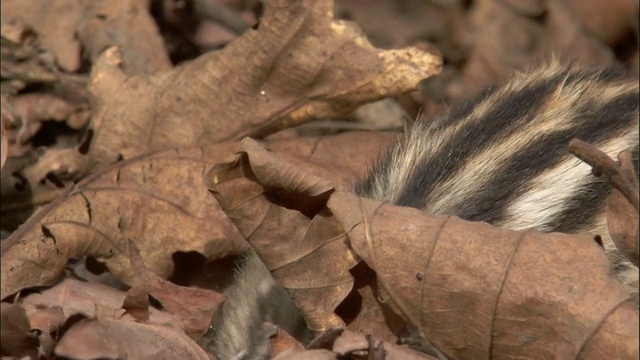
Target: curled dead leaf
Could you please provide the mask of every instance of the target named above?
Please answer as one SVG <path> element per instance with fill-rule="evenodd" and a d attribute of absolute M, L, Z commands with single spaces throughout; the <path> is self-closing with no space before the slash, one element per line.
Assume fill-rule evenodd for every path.
<path fill-rule="evenodd" d="M 524 356 L 528 353 L 553 355 L 553 349 L 564 348 L 569 356 L 576 356 L 608 317 L 619 311 L 630 317 L 628 321 L 616 325 L 621 335 L 596 346 L 607 349 L 614 356 L 627 357 L 638 353 L 638 346 L 628 341 L 628 337 L 636 332 L 637 312 L 627 292 L 610 273 L 608 260 L 590 235 L 545 234 L 533 231 L 519 232 L 493 227 L 485 223 L 467 222 L 454 217 L 431 217 L 416 209 L 404 208 L 363 199 L 349 193 L 335 193 L 327 205 L 349 232 L 350 244 L 354 250 L 376 273 L 383 292 L 377 292 L 387 304 L 399 312 L 441 350 L 457 357 Z M 518 342 L 519 333 L 537 340 L 529 342 Z"/>
<path fill-rule="evenodd" d="M 129 259 L 136 275 L 135 285 L 132 289 L 137 288 L 144 292 L 144 296 L 151 295 L 161 303 L 163 310 L 169 313 L 180 322 L 182 328 L 188 336 L 195 340 L 201 337 L 207 330 L 214 314 L 224 299 L 222 295 L 214 291 L 192 287 L 185 287 L 174 284 L 159 277 L 144 266 L 143 260 L 134 242 L 129 240 Z M 147 303 L 148 308 L 148 297 L 146 297 Z"/>
<path fill-rule="evenodd" d="M 135 318 L 136 320 L 141 322 L 145 322 L 149 320 L 149 307 L 150 305 L 149 296 L 143 288 L 139 286 L 134 286 L 128 291 L 123 303 L 122 307 L 126 312 L 128 314 Z"/>
<path fill-rule="evenodd" d="M 215 166 L 205 175 L 205 182 L 243 235 L 252 245 L 279 282 L 289 290 L 298 306 L 302 308 L 310 328 L 316 331 L 322 331 L 332 327 L 340 327 L 345 324 L 332 312 L 352 288 L 353 280 L 347 270 L 356 264 L 356 260 L 346 245 L 344 233 L 337 222 L 332 221 L 329 213 L 321 209 L 331 193 L 335 192 L 335 185 L 331 182 L 310 174 L 295 165 L 280 161 L 256 141 L 246 138 L 241 143 L 240 151 L 233 161 Z M 317 276 L 320 268 L 325 268 L 322 276 Z M 327 266 L 326 259 L 332 257 L 331 265 Z M 278 198 L 285 202 L 273 202 Z"/>

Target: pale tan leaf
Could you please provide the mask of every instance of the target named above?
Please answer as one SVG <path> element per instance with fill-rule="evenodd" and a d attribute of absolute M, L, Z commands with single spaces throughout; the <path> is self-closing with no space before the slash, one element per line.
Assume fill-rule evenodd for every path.
<path fill-rule="evenodd" d="M 107 49 L 93 66 L 89 88 L 94 97 L 95 115 L 92 122 L 97 134 L 90 154 L 95 164 L 109 163 L 123 154 L 137 154 L 162 147 L 192 146 L 242 138 L 246 136 L 259 137 L 318 118 L 334 117 L 347 113 L 361 104 L 413 90 L 421 80 L 438 72 L 440 67 L 439 57 L 415 48 L 396 50 L 383 50 L 373 47 L 354 23 L 333 20 L 333 0 L 277 0 L 266 3 L 265 13 L 256 30 L 249 30 L 222 50 L 205 54 L 172 70 L 145 76 L 126 76 L 120 68 L 123 61 L 116 48 Z"/>

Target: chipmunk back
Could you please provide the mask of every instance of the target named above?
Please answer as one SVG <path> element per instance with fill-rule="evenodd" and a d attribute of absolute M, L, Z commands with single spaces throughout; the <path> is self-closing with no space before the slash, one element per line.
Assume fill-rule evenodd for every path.
<path fill-rule="evenodd" d="M 519 230 L 533 228 L 542 231 L 554 231 L 570 233 L 589 231 L 603 235 L 604 245 L 619 279 L 637 298 L 638 288 L 638 269 L 620 255 L 608 236 L 604 214 L 604 203 L 609 191 L 607 179 L 593 177 L 590 167 L 566 152 L 569 141 L 575 138 L 594 144 L 614 158 L 622 150 L 631 150 L 638 174 L 638 119 L 639 115 L 638 82 L 627 78 L 619 71 L 612 69 L 597 71 L 576 69 L 555 64 L 517 75 L 504 86 L 490 89 L 474 100 L 434 121 L 419 120 L 373 167 L 367 176 L 354 187 L 362 196 L 420 209 L 435 215 L 455 215 L 467 220 L 488 222 L 494 225 Z M 215 325 L 211 349 L 222 359 L 262 359 L 268 356 L 264 324 L 265 320 L 280 325 L 293 336 L 309 339 L 311 332 L 300 324 L 301 316 L 282 288 L 278 286 L 258 257 L 253 254 L 248 257 Z"/>

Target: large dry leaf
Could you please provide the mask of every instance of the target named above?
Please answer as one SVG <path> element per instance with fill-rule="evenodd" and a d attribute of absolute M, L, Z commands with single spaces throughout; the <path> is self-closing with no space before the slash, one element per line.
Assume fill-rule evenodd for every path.
<path fill-rule="evenodd" d="M 360 257 L 377 273 L 379 286 L 375 295 L 416 327 L 441 350 L 458 358 L 513 358 L 537 354 L 543 357 L 592 356 L 596 350 L 611 357 L 630 358 L 638 356 L 638 342 L 629 340 L 638 337 L 638 312 L 628 294 L 611 275 L 608 260 L 590 235 L 545 234 L 533 231 L 520 232 L 492 227 L 485 223 L 467 222 L 454 217 L 431 217 L 416 209 L 399 207 L 361 198 L 350 192 L 336 191 L 332 183 L 307 173 L 301 168 L 279 160 L 252 141 L 245 140 L 238 156 L 233 162 L 212 167 L 205 179 L 239 229 L 254 246 L 274 275 L 292 294 L 294 299 L 316 329 L 340 322 L 332 311 L 353 283 L 348 270 Z"/>
<path fill-rule="evenodd" d="M 378 295 L 402 314 L 441 350 L 460 358 L 477 357 L 516 357 L 534 353 L 544 357 L 554 357 L 560 349 L 570 356 L 577 356 L 609 317 L 619 312 L 629 319 L 616 325 L 618 335 L 596 345 L 603 353 L 624 358 L 638 353 L 638 344 L 629 341 L 629 337 L 637 335 L 638 312 L 626 291 L 611 275 L 609 261 L 590 235 L 545 234 L 533 231 L 519 232 L 493 227 L 485 223 L 467 222 L 454 217 L 431 217 L 416 209 L 404 208 L 362 199 L 350 193 L 336 193 L 327 204 L 348 230 L 351 246 L 377 274 L 380 285 Z"/>
<path fill-rule="evenodd" d="M 128 260 L 129 249 L 127 239 L 133 239 L 142 252 L 146 266 L 165 278 L 173 272 L 172 254 L 177 251 L 196 251 L 212 258 L 244 249 L 244 242 L 202 184 L 201 177 L 206 169 L 233 149 L 234 144 L 222 144 L 208 149 L 206 156 L 212 163 L 203 158 L 203 149 L 196 148 L 159 152 L 116 164 L 82 181 L 67 193 L 38 212 L 2 243 L 2 298 L 25 287 L 54 284 L 70 258 L 92 256 L 104 262 L 115 276 L 127 283 L 136 278 Z"/>
<path fill-rule="evenodd" d="M 1 277 L 2 281 L 1 293 L 3 298 L 24 288 L 53 284 L 60 275 L 70 258 L 93 256 L 105 262 L 115 276 L 128 283 L 138 283 L 139 276 L 129 261 L 128 239 L 133 240 L 140 251 L 146 267 L 162 277 L 170 275 L 173 268 L 172 254 L 178 251 L 196 251 L 211 259 L 246 249 L 246 243 L 209 193 L 201 178 L 206 169 L 232 155 L 237 148 L 237 143 L 225 143 L 202 148 L 191 148 L 158 152 L 116 164 L 84 180 L 64 196 L 45 207 L 2 243 Z M 371 133 L 347 133 L 342 135 L 320 138 L 299 138 L 271 141 L 267 146 L 290 159 L 306 164 L 308 171 L 345 183 L 363 174 L 379 150 L 389 145 L 394 136 Z"/>
<path fill-rule="evenodd" d="M 108 49 L 94 64 L 89 88 L 94 97 L 95 116 L 92 121 L 97 135 L 90 154 L 96 163 L 108 163 L 123 155 L 127 156 L 162 147 L 202 145 L 249 136 L 260 137 L 280 129 L 293 126 L 315 118 L 334 117 L 352 110 L 360 104 L 413 90 L 421 80 L 439 72 L 440 58 L 415 48 L 399 50 L 382 50 L 374 48 L 354 24 L 333 19 L 333 2 L 329 0 L 272 0 L 267 3 L 265 13 L 257 29 L 248 31 L 221 51 L 211 52 L 172 70 L 151 75 L 126 77 L 119 68 L 122 61 L 116 49 Z"/>

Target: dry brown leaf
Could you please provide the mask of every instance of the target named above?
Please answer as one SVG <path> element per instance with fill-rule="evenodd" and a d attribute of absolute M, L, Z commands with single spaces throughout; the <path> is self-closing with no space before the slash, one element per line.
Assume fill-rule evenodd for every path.
<path fill-rule="evenodd" d="M 122 61 L 115 47 L 105 51 L 93 66 L 89 88 L 94 97 L 95 115 L 92 122 L 97 134 L 90 154 L 96 163 L 110 163 L 123 153 L 135 154 L 163 147 L 202 145 L 249 136 L 260 137 L 316 118 L 333 117 L 350 111 L 361 104 L 415 89 L 420 80 L 439 72 L 440 58 L 416 48 L 397 50 L 382 50 L 374 48 L 354 24 L 333 19 L 333 0 L 275 0 L 267 3 L 265 13 L 257 30 L 249 30 L 222 50 L 208 53 L 173 70 L 146 76 L 126 77 L 119 68 Z"/>
<path fill-rule="evenodd" d="M 40 43 L 44 50 L 54 54 L 56 63 L 65 71 L 74 72 L 80 67 L 80 45 L 75 35 L 78 22 L 81 19 L 84 5 L 82 0 L 61 0 L 57 1 L 35 0 L 9 0 L 3 2 L 2 23 L 10 23 L 18 19 L 24 22 L 38 34 Z M 64 13 L 64 17 L 59 16 Z"/>
<path fill-rule="evenodd" d="M 42 148 L 29 152 L 18 161 L 8 161 L 6 169 L 6 173 L 2 180 L 1 194 L 2 198 L 2 223 L 4 228 L 14 229 L 23 224 L 34 212 L 39 207 L 47 204 L 66 193 L 75 183 L 84 172 L 87 162 L 87 156 L 80 153 L 78 147 L 64 149 L 46 149 Z"/>
<path fill-rule="evenodd" d="M 126 313 L 130 315 L 137 320 L 141 322 L 145 322 L 149 320 L 149 309 L 150 305 L 149 296 L 142 286 L 133 286 L 127 293 L 122 306 Z"/>
<path fill-rule="evenodd" d="M 22 300 L 22 304 L 25 308 L 29 319 L 38 319 L 39 324 L 48 326 L 38 328 L 48 331 L 52 331 L 62 326 L 65 321 L 74 316 L 80 314 L 87 317 L 111 318 L 123 321 L 136 321 L 136 318 L 127 313 L 122 307 L 127 295 L 127 293 L 102 284 L 83 282 L 69 278 L 58 284 L 40 293 L 34 293 L 29 295 Z M 162 325 L 180 329 L 180 323 L 172 314 L 150 307 L 148 323 Z M 60 308 L 65 317 L 60 318 Z"/>
<path fill-rule="evenodd" d="M 12 8 L 25 6 L 30 8 L 30 12 L 24 13 L 27 17 L 35 15 L 31 10 L 40 11 L 51 4 L 40 1 L 19 1 L 4 1 L 1 24 L 1 36 L 2 60 L 0 64 L 3 80 L 3 94 L 15 95 L 26 88 L 29 83 L 44 83 L 56 89 L 56 93 L 70 98 L 87 100 L 88 96 L 86 88 L 87 76 L 63 72 L 58 69 L 65 66 L 56 61 L 55 55 L 43 48 L 42 40 L 39 35 L 26 21 L 22 13 L 12 13 Z M 69 18 L 65 16 L 53 15 L 58 19 L 66 22 L 59 28 L 64 32 L 67 28 Z M 44 6 L 34 10 L 34 2 L 41 2 Z M 51 18 L 52 13 L 46 12 L 40 19 Z M 60 1 L 51 6 L 59 5 L 64 10 L 65 1 Z M 74 58 L 76 54 L 72 51 L 68 55 Z M 61 37 L 59 41 L 64 42 L 67 38 Z M 77 60 L 72 58 L 70 62 L 74 62 Z M 57 27 L 57 23 L 52 25 Z M 70 66 L 76 65 L 66 64 Z"/>
<path fill-rule="evenodd" d="M 64 196 L 44 208 L 2 243 L 1 277 L 3 298 L 23 288 L 54 284 L 70 258 L 93 256 L 105 262 L 114 275 L 125 282 L 133 282 L 138 278 L 129 261 L 128 239 L 133 240 L 141 251 L 145 266 L 162 277 L 170 276 L 173 268 L 172 254 L 177 251 L 196 251 L 213 260 L 229 253 L 245 250 L 247 245 L 207 190 L 201 178 L 206 169 L 232 155 L 237 148 L 237 143 L 225 143 L 206 147 L 163 151 L 116 164 L 84 180 Z M 309 171 L 342 182 L 362 175 L 379 149 L 389 145 L 394 136 L 386 136 L 373 133 L 348 133 L 324 138 L 299 138 L 269 142 L 268 146 L 276 152 L 294 154 L 299 163 L 306 163 Z"/>
<path fill-rule="evenodd" d="M 201 337 L 207 330 L 210 324 L 211 319 L 224 299 L 219 293 L 209 290 L 179 286 L 160 278 L 145 267 L 141 256 L 133 241 L 129 241 L 129 248 L 131 251 L 129 257 L 136 276 L 134 288 L 138 288 L 144 291 L 145 297 L 148 292 L 162 304 L 164 310 L 169 313 L 180 322 L 182 328 L 188 336 L 195 340 Z"/>
<path fill-rule="evenodd" d="M 299 352 L 304 350 L 304 346 L 298 341 L 285 331 L 277 327 L 275 336 L 271 337 L 269 340 L 270 348 L 271 352 L 271 356 L 276 357 L 280 354 L 284 352 L 290 353 L 293 352 Z"/>
<path fill-rule="evenodd" d="M 443 1 L 421 1 L 401 3 L 394 1 L 381 0 L 351 1 L 336 1 L 336 13 L 340 14 L 340 18 L 347 18 L 358 23 L 376 46 L 387 48 L 397 48 L 414 44 L 419 41 L 439 39 L 446 30 L 445 26 L 448 20 L 448 16 L 445 12 L 447 5 L 443 6 Z M 449 1 L 450 5 L 455 2 Z"/>
<path fill-rule="evenodd" d="M 477 0 L 469 15 L 469 23 L 470 53 L 466 62 L 461 78 L 451 85 L 448 91 L 451 98 L 467 98 L 492 84 L 499 79 L 504 79 L 515 71 L 521 71 L 530 68 L 533 62 L 556 56 L 564 62 L 573 60 L 585 66 L 594 65 L 601 67 L 612 63 L 615 59 L 612 51 L 590 34 L 566 0 L 537 1 Z"/>
<path fill-rule="evenodd" d="M 215 167 L 205 176 L 209 185 L 240 230 L 247 237 L 281 284 L 287 288 L 314 328 L 339 324 L 339 319 L 332 312 L 353 283 L 348 271 L 357 259 L 352 250 L 377 272 L 379 286 L 376 296 L 401 314 L 441 350 L 458 358 L 521 357 L 537 354 L 543 357 L 578 356 L 584 348 L 603 349 L 606 356 L 632 358 L 638 355 L 638 343 L 628 339 L 638 336 L 638 313 L 628 294 L 611 275 L 608 261 L 597 243 L 588 235 L 547 234 L 531 231 L 519 232 L 493 227 L 485 223 L 467 222 L 454 217 L 431 217 L 416 209 L 405 208 L 363 199 L 351 193 L 336 191 L 332 183 L 307 173 L 303 169 L 281 161 L 252 141 L 246 141 L 234 162 Z M 340 226 L 348 231 L 349 244 Z M 612 321 L 626 316 L 624 323 Z"/>
<path fill-rule="evenodd" d="M 166 151 L 147 155 L 111 166 L 83 180 L 74 188 L 38 212 L 2 243 L 2 298 L 25 287 L 53 284 L 70 259 L 92 256 L 105 263 L 115 277 L 129 283 L 135 276 L 129 263 L 127 239 L 133 239 L 143 254 L 146 267 L 166 278 L 173 272 L 172 254 L 177 251 L 196 251 L 212 258 L 247 248 L 244 242 L 202 183 L 201 178 L 206 169 L 232 151 L 234 144 L 227 143 L 204 150 L 199 148 Z"/>
<path fill-rule="evenodd" d="M 281 162 L 254 140 L 247 138 L 242 141 L 239 154 L 234 161 L 215 166 L 205 175 L 205 182 L 243 235 L 249 241 L 279 282 L 289 290 L 298 305 L 302 308 L 310 328 L 315 331 L 323 331 L 329 328 L 345 326 L 343 321 L 331 313 L 350 291 L 354 281 L 347 270 L 356 264 L 357 260 L 346 246 L 346 235 L 335 220 L 330 220 L 330 213 L 321 210 L 334 189 L 334 183 L 310 174 L 287 162 Z M 285 201 L 284 206 L 273 203 L 272 198 Z M 317 269 L 325 268 L 322 276 L 318 276 Z M 332 259 L 331 265 L 325 262 L 330 255 Z"/>
<path fill-rule="evenodd" d="M 41 330 L 44 333 L 52 333 L 59 328 L 59 326 L 65 322 L 67 318 L 64 313 L 63 307 L 55 305 L 37 309 L 35 312 L 32 308 L 29 314 L 29 321 L 31 324 L 32 328 Z"/>
<path fill-rule="evenodd" d="M 369 350 L 372 345 L 380 346 L 380 342 L 362 334 L 347 330 L 344 330 L 340 336 L 336 338 L 332 348 L 333 351 L 340 355 L 344 356 L 358 350 Z M 398 360 L 434 360 L 438 358 L 417 351 L 409 349 L 407 347 L 395 345 L 385 342 L 383 343 L 385 355 L 384 359 L 391 360 L 397 359 Z"/>
<path fill-rule="evenodd" d="M 634 27 L 637 28 L 638 18 L 638 2 L 629 0 L 612 0 L 604 2 L 597 0 L 568 0 L 568 4 L 572 6 L 577 11 L 584 26 L 604 43 L 610 45 L 615 45 L 631 32 Z"/>
<path fill-rule="evenodd" d="M 274 360 L 336 360 L 336 354 L 330 351 L 322 349 L 306 350 L 299 350 L 289 349 L 291 350 L 281 352 L 272 358 Z"/>
<path fill-rule="evenodd" d="M 25 310 L 21 304 L 14 304 L 2 302 L 0 305 L 1 314 L 0 329 L 0 355 L 21 357 L 35 354 L 39 342 L 36 336 L 30 333 L 31 326 L 27 317 Z"/>
<path fill-rule="evenodd" d="M 387 307 L 381 307 L 380 304 L 377 290 L 378 286 L 375 272 L 370 269 L 364 264 L 360 264 L 355 268 L 351 272 L 355 278 L 355 284 L 354 289 L 350 295 L 341 303 L 338 309 L 338 313 L 341 317 L 345 317 L 348 321 L 347 329 L 362 332 L 369 334 L 375 334 L 377 338 L 390 341 L 401 336 L 405 336 L 407 332 L 407 324 L 403 317 L 397 314 Z"/>
<path fill-rule="evenodd" d="M 62 0 L 51 1 L 43 0 L 3 0 L 2 23 L 12 23 L 19 20 L 34 30 L 38 36 L 42 49 L 54 55 L 54 63 L 66 72 L 76 72 L 81 66 L 81 51 L 93 59 L 109 46 L 118 46 L 123 50 L 125 59 L 124 70 L 129 73 L 142 73 L 170 68 L 170 63 L 153 19 L 148 11 L 149 0 L 140 0 L 121 2 L 108 1 Z"/>
<path fill-rule="evenodd" d="M 112 46 L 117 46 L 123 54 L 122 71 L 130 75 L 152 73 L 158 71 L 169 70 L 172 66 L 162 37 L 160 36 L 156 22 L 149 12 L 151 0 L 129 0 L 125 2 L 103 0 L 97 1 L 92 0 L 83 2 L 84 7 L 84 13 L 77 26 L 77 36 L 88 58 L 94 63 L 104 50 Z"/>
<path fill-rule="evenodd" d="M 26 168 L 23 172 L 31 190 L 31 195 L 36 199 L 41 192 L 45 193 L 52 190 L 57 190 L 71 186 L 84 175 L 84 171 L 87 163 L 87 156 L 83 154 L 79 151 L 79 146 L 74 148 L 58 149 L 55 148 L 46 150 L 35 164 Z"/>
<path fill-rule="evenodd" d="M 111 359 L 119 358 L 138 359 L 195 359 L 210 360 L 209 356 L 191 339 L 185 335 L 182 331 L 158 325 L 144 324 L 132 322 L 126 322 L 105 318 L 83 320 L 73 325 L 62 337 L 56 346 L 54 351 L 56 355 L 75 359 L 79 358 L 86 359 L 106 358 Z"/>
<path fill-rule="evenodd" d="M 593 334 L 611 314 L 619 311 L 629 317 L 628 321 L 617 324 L 620 335 L 599 346 L 613 348 L 610 355 L 624 358 L 638 353 L 638 345 L 628 342 L 628 336 L 636 332 L 637 312 L 628 294 L 610 274 L 609 263 L 598 245 L 587 235 L 546 234 L 532 231 L 518 232 L 493 227 L 487 224 L 467 222 L 454 217 L 431 217 L 415 209 L 403 208 L 362 199 L 350 193 L 335 193 L 327 205 L 350 231 L 351 246 L 377 274 L 380 284 L 378 296 L 401 313 L 442 351 L 460 358 L 525 356 L 533 353 L 553 358 L 555 349 L 562 349 L 572 356 L 577 356 Z"/>
<path fill-rule="evenodd" d="M 78 106 L 68 101 L 57 96 L 45 93 L 30 93 L 28 94 L 12 97 L 11 104 L 16 115 L 19 116 L 22 122 L 22 126 L 16 140 L 17 143 L 22 144 L 28 142 L 37 132 L 40 128 L 43 121 L 50 120 L 63 121 L 67 119 L 73 112 L 78 110 Z"/>

